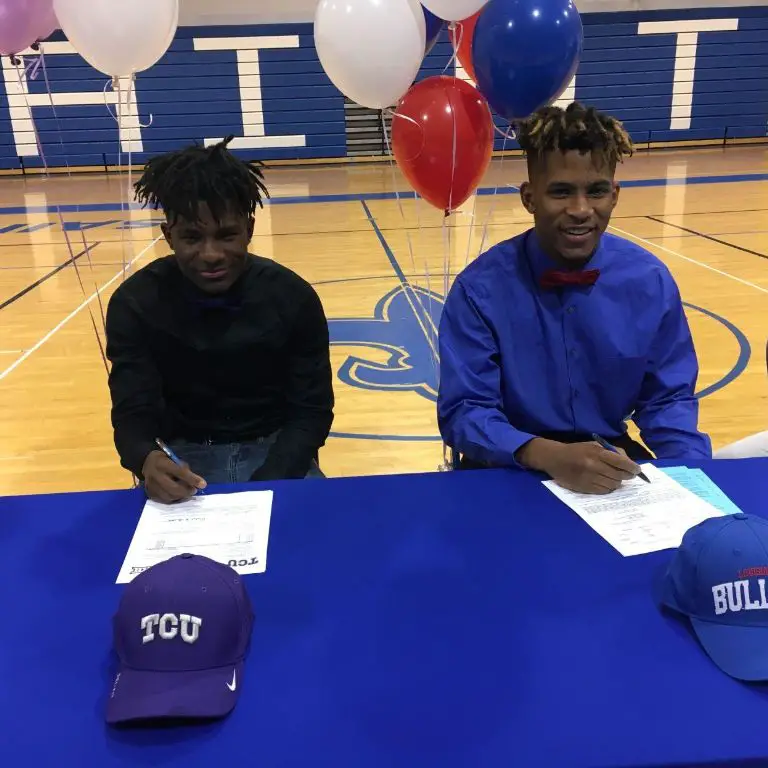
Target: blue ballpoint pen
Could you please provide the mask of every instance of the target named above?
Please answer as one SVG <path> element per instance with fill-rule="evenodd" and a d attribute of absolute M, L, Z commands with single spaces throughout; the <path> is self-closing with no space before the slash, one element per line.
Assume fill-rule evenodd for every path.
<path fill-rule="evenodd" d="M 155 442 L 159 449 L 172 461 L 179 466 L 184 466 L 184 461 L 183 463 L 176 454 L 159 438 L 155 438 Z M 204 493 L 203 489 L 199 489 L 199 493 Z"/>
<path fill-rule="evenodd" d="M 182 467 L 183 463 L 167 445 L 159 438 L 155 438 L 155 442 L 159 449 L 172 461 L 178 465 Z"/>
<path fill-rule="evenodd" d="M 607 442 L 607 441 L 595 433 L 592 434 L 593 440 L 603 447 L 605 449 L 615 453 L 619 453 L 616 447 Z M 641 471 L 636 475 L 647 483 L 651 482 L 647 476 Z"/>

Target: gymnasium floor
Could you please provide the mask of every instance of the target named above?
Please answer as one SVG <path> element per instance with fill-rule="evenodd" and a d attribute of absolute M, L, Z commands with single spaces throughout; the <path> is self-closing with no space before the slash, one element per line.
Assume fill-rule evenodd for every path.
<path fill-rule="evenodd" d="M 435 470 L 443 457 L 435 423 L 436 360 L 433 350 L 442 297 L 450 280 L 481 248 L 512 236 L 531 225 L 514 188 L 526 175 L 521 158 L 495 159 L 479 195 L 448 221 L 408 193 L 406 184 L 388 164 L 269 169 L 266 176 L 274 199 L 259 215 L 252 251 L 276 259 L 316 285 L 330 322 L 337 405 L 333 436 L 322 455 L 323 468 L 330 476 Z M 112 443 L 106 373 L 99 346 L 103 341 L 102 309 L 130 263 L 129 272 L 166 253 L 155 212 L 126 208 L 128 176 L 62 176 L 2 179 L 0 187 L 0 495 L 129 487 L 131 479 L 119 466 Z M 640 152 L 619 171 L 625 182 L 612 230 L 649 248 L 669 265 L 682 290 L 700 359 L 701 424 L 717 447 L 768 425 L 768 389 L 764 353 L 768 324 L 768 148 L 759 146 L 701 150 Z"/>

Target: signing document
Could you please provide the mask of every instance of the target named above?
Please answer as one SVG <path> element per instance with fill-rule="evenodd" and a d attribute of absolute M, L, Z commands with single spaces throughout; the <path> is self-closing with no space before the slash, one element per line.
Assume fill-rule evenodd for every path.
<path fill-rule="evenodd" d="M 158 563 L 180 554 L 188 553 L 202 555 L 232 567 L 241 575 L 265 572 L 273 494 L 271 490 L 214 495 L 198 495 L 185 502 L 169 505 L 147 501 L 135 531 L 116 583 L 127 583 L 144 570 Z"/>
<path fill-rule="evenodd" d="M 552 481 L 545 481 L 544 485 L 574 511 L 623 556 L 632 556 L 679 546 L 685 531 L 708 518 L 721 516 L 722 512 L 681 485 L 676 480 L 650 464 L 644 464 L 641 468 L 651 482 L 649 484 L 637 478 L 624 482 L 620 488 L 607 495 L 595 495 L 575 493 L 562 488 Z"/>

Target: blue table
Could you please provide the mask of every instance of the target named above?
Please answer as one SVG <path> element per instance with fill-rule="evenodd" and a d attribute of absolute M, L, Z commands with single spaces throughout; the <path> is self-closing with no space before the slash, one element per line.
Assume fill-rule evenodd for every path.
<path fill-rule="evenodd" d="M 768 690 L 735 682 L 714 668 L 683 624 L 658 612 L 650 596 L 654 576 L 669 558 L 670 552 L 623 559 L 531 476 L 513 470 L 276 483 L 267 574 L 247 578 L 257 617 L 241 700 L 232 715 L 220 723 L 172 729 L 111 730 L 103 722 L 104 703 L 111 678 L 111 619 L 122 588 L 113 584 L 144 501 L 139 491 L 0 498 L 0 766 L 257 766 L 265 768 L 499 768 L 727 765 L 750 759 L 768 765 Z M 768 514 L 768 460 L 699 463 L 746 512 Z"/>

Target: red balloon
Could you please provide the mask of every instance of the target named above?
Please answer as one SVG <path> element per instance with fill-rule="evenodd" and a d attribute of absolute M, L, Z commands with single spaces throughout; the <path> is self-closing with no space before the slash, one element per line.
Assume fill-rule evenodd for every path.
<path fill-rule="evenodd" d="M 473 40 L 475 28 L 479 17 L 483 8 L 472 16 L 462 21 L 456 23 L 456 28 L 450 30 L 451 39 L 457 54 L 458 59 L 464 69 L 474 82 L 477 82 L 473 64 Z"/>
<path fill-rule="evenodd" d="M 477 188 L 490 162 L 494 139 L 494 130 L 489 106 L 480 92 L 470 84 L 450 76 L 434 76 L 413 85 L 399 103 L 392 124 L 392 138 L 393 152 L 398 165 L 412 186 L 425 200 L 448 214 L 467 200 Z"/>

